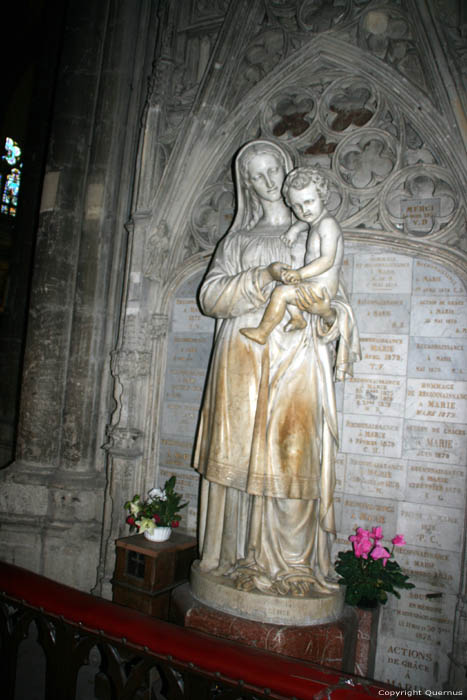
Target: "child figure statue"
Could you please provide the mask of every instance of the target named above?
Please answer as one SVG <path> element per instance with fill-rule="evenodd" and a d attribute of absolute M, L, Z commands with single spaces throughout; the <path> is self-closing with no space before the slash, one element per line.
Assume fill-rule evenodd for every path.
<path fill-rule="evenodd" d="M 297 291 L 302 285 L 320 298 L 327 296 L 334 298 L 338 289 L 344 251 L 342 231 L 338 222 L 328 211 L 325 206 L 329 195 L 329 183 L 319 170 L 308 167 L 300 167 L 291 171 L 285 180 L 282 190 L 282 194 L 298 219 L 281 238 L 290 246 L 293 246 L 301 233 L 308 230 L 304 266 L 298 269 L 292 269 L 287 265 L 283 265 L 280 273 L 282 284 L 276 286 L 272 293 L 262 319 L 258 327 L 240 329 L 241 333 L 250 339 L 264 345 L 270 333 L 282 320 L 287 309 L 290 315 L 290 319 L 285 328 L 286 332 L 306 327 L 306 321 L 297 305 Z"/>

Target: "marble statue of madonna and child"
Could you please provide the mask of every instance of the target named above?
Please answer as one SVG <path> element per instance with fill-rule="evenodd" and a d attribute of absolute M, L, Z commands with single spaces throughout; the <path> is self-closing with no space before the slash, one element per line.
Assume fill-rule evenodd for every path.
<path fill-rule="evenodd" d="M 352 374 L 352 364 L 359 356 L 359 341 L 354 316 L 341 280 L 343 237 L 339 224 L 326 208 L 328 183 L 321 172 L 308 168 L 295 168 L 287 151 L 274 141 L 258 140 L 246 144 L 237 155 L 235 166 L 237 207 L 233 224 L 217 248 L 200 289 L 199 300 L 203 313 L 216 319 L 216 332 L 195 448 L 194 465 L 201 475 L 199 518 L 200 559 L 192 568 L 191 585 L 195 597 L 211 606 L 246 617 L 280 623 L 307 624 L 334 618 L 342 605 L 341 591 L 333 580 L 330 550 L 335 531 L 333 500 L 338 433 L 334 382 Z"/>

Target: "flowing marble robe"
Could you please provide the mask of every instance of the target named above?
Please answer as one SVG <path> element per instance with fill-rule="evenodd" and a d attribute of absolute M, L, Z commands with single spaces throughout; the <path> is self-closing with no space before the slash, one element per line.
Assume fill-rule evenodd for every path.
<path fill-rule="evenodd" d="M 285 228 L 267 229 L 258 225 L 251 230 L 228 233 L 218 247 L 200 291 L 200 304 L 204 313 L 217 319 L 216 334 L 195 448 L 194 466 L 202 476 L 200 511 L 200 532 L 201 566 L 215 574 L 235 576 L 249 574 L 255 588 L 278 594 L 293 592 L 294 581 L 322 582 L 330 571 L 329 536 L 335 534 L 333 495 L 335 483 L 335 456 L 338 440 L 334 380 L 351 373 L 351 365 L 358 353 L 358 336 L 352 312 L 343 290 L 332 303 L 337 313 L 335 323 L 330 328 L 316 315 L 305 314 L 308 321 L 306 329 L 290 332 L 283 331 L 289 315 L 275 328 L 264 347 L 240 334 L 240 327 L 258 325 L 275 282 L 261 288 L 260 271 L 276 260 L 291 264 L 291 250 L 279 239 Z M 334 341 L 340 337 L 336 361 Z"/>

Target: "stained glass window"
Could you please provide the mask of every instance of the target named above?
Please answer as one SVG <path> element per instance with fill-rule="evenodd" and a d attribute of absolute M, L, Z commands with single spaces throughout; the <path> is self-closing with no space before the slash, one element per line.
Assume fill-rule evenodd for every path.
<path fill-rule="evenodd" d="M 2 170 L 0 182 L 1 193 L 0 208 L 0 213 L 9 216 L 16 216 L 18 203 L 18 196 L 21 182 L 22 152 L 18 144 L 7 136 L 4 148 L 6 153 L 2 157 L 3 165 Z"/>

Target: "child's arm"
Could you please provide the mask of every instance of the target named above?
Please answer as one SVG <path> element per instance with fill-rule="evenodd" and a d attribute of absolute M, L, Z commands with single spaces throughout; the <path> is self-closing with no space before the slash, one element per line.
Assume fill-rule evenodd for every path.
<path fill-rule="evenodd" d="M 305 222 L 299 220 L 292 224 L 288 230 L 281 236 L 281 240 L 285 243 L 291 248 L 296 242 L 300 234 L 308 230 L 308 224 Z"/>
<path fill-rule="evenodd" d="M 283 280 L 287 283 L 295 283 L 315 277 L 329 270 L 334 264 L 336 256 L 338 241 L 343 234 L 337 222 L 330 218 L 322 221 L 317 232 L 320 238 L 320 256 L 307 265 L 297 270 L 292 270 L 283 274 Z"/>

